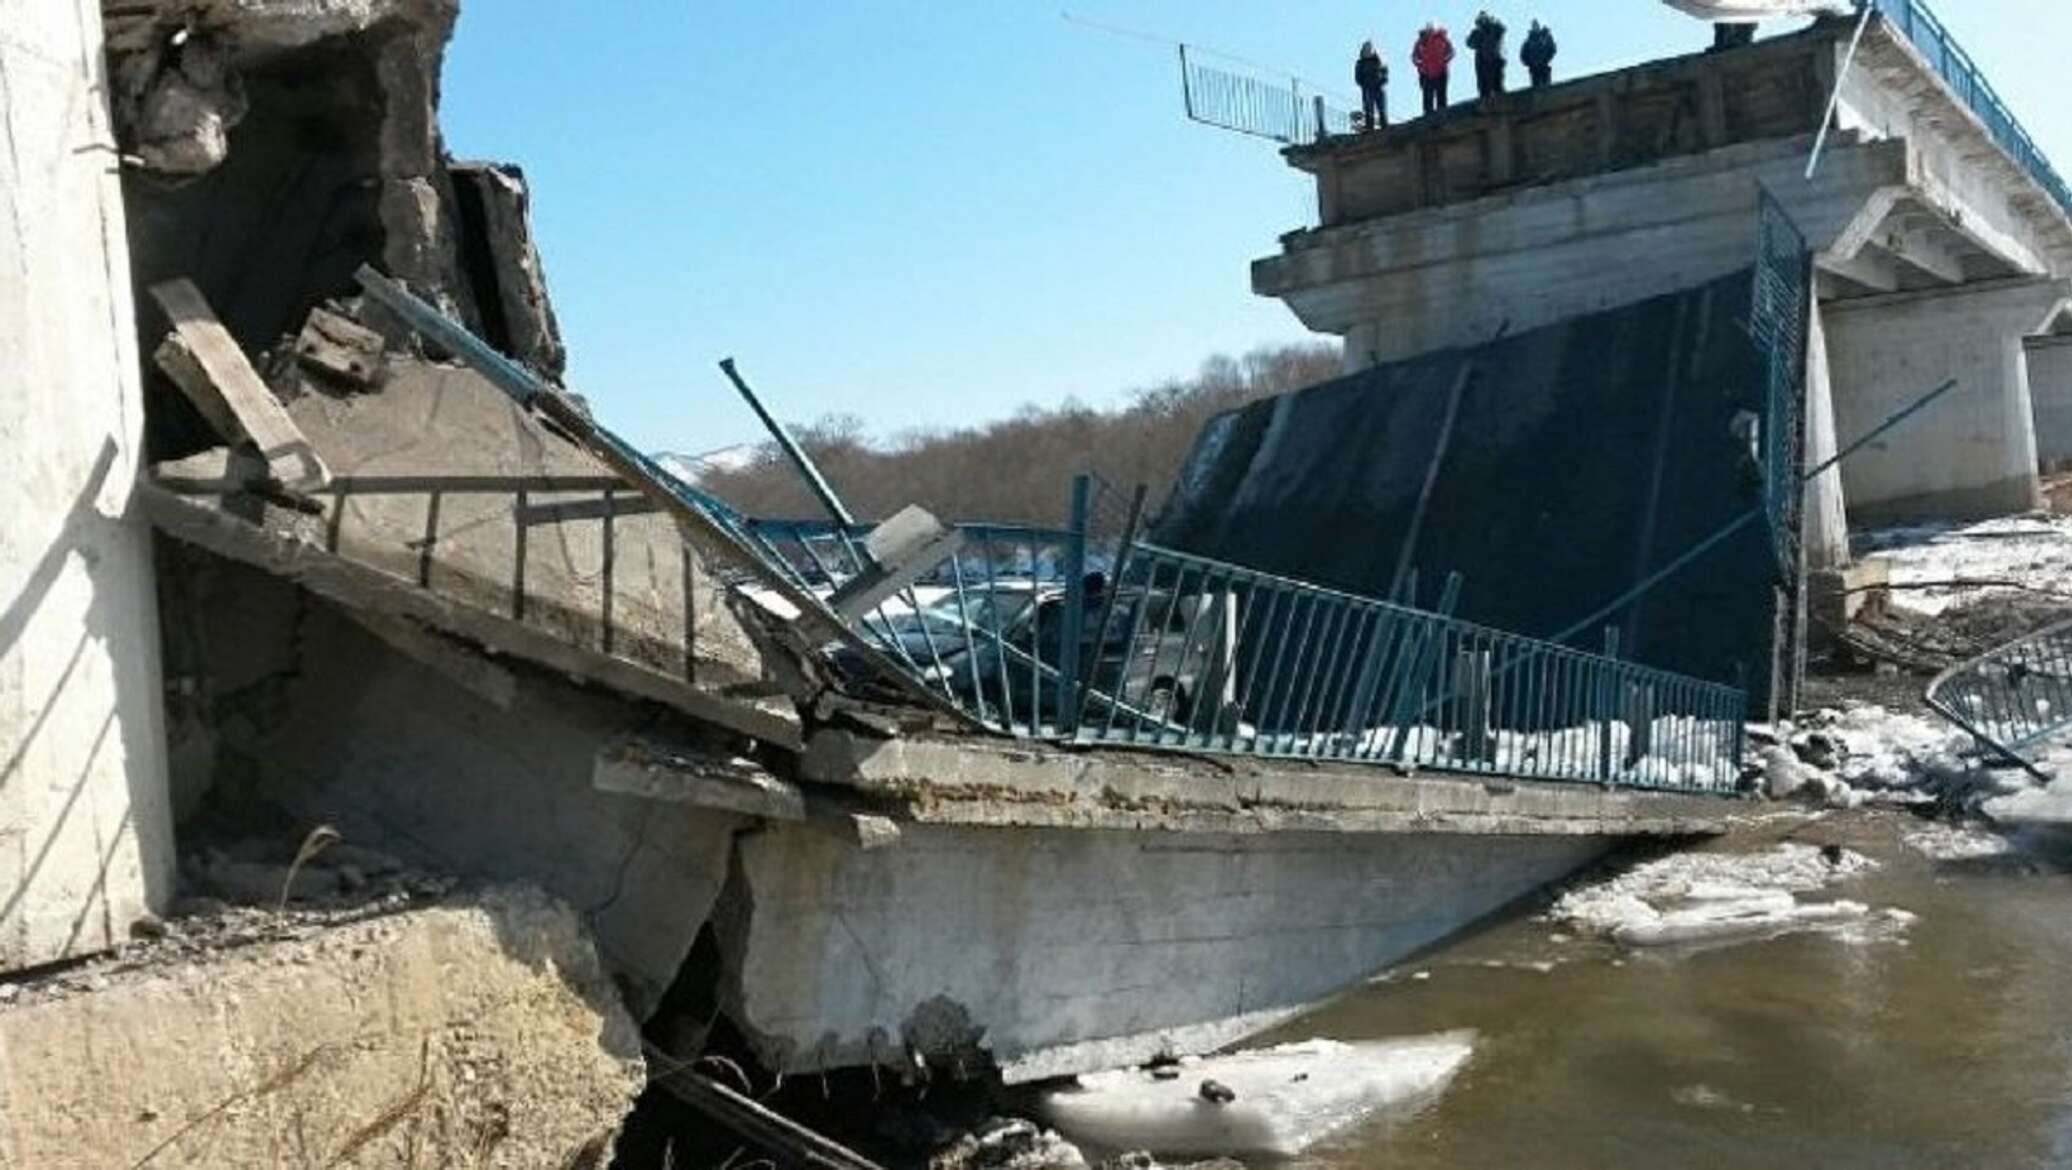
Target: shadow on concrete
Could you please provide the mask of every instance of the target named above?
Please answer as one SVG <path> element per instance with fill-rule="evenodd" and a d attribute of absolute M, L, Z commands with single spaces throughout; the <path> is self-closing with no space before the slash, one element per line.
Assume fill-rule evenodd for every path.
<path fill-rule="evenodd" d="M 67 513 L 61 534 L 35 563 L 21 588 L 0 613 L 0 657 L 15 651 L 47 604 L 70 559 L 77 553 L 94 585 L 78 637 L 55 683 L 28 716 L 0 768 L 0 794 L 14 789 L 14 803 L 26 813 L 21 833 L 41 839 L 23 844 L 20 869 L 0 908 L 0 931 L 21 931 L 20 944 L 39 959 L 71 958 L 84 939 L 89 950 L 121 940 L 109 885 L 129 841 L 135 839 L 146 905 L 161 908 L 172 895 L 172 844 L 166 787 L 156 613 L 148 548 L 128 519 L 110 520 L 94 506 L 116 463 L 118 448 L 112 437 L 105 442 Z M 31 750 L 57 731 L 51 721 L 67 698 L 94 671 L 81 669 L 94 652 L 106 655 L 113 699 L 50 816 L 42 793 L 29 787 Z M 82 806 L 92 822 L 93 876 L 72 916 L 64 942 L 56 953 L 28 950 L 26 914 L 61 849 L 67 848 Z M 113 793 L 95 789 L 112 738 L 119 747 L 124 780 L 121 814 L 107 804 Z M 97 909 L 102 923 L 98 939 L 89 929 Z"/>

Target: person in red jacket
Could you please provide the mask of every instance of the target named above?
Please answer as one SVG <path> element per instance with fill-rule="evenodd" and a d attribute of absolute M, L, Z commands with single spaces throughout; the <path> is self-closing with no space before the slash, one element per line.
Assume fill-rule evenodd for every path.
<path fill-rule="evenodd" d="M 1412 52 L 1412 60 L 1418 75 L 1423 95 L 1423 112 L 1428 115 L 1444 110 L 1449 103 L 1450 65 L 1456 53 L 1445 27 L 1429 23 L 1420 33 Z"/>

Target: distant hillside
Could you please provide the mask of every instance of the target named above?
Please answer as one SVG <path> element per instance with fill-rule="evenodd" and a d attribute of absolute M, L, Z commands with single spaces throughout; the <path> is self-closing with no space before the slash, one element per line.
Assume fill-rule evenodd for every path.
<path fill-rule="evenodd" d="M 1151 507 L 1162 501 L 1202 425 L 1216 414 L 1267 397 L 1336 378 L 1341 370 L 1337 345 L 1317 343 L 1258 349 L 1239 358 L 1211 357 L 1195 377 L 1136 392 L 1125 407 L 1099 411 L 1070 400 L 1056 407 L 1026 406 L 1010 418 L 973 427 L 905 434 L 888 440 L 871 439 L 854 416 L 832 416 L 795 430 L 802 443 L 859 518 L 878 519 L 914 503 L 944 518 L 1058 525 L 1065 521 L 1072 475 L 1090 470 L 1125 494 L 1137 482 L 1149 485 Z M 764 443 L 742 459 L 700 461 L 697 482 L 754 516 L 820 518 L 823 512 L 772 443 Z M 1119 506 L 1113 497 L 1102 501 L 1103 518 L 1112 524 Z"/>

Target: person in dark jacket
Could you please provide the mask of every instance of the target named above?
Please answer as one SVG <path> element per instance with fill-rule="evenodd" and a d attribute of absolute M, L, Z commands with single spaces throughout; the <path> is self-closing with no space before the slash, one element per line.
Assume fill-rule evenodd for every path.
<path fill-rule="evenodd" d="M 1412 61 L 1418 75 L 1423 97 L 1423 113 L 1429 115 L 1443 111 L 1449 103 L 1450 65 L 1455 55 L 1455 49 L 1445 28 L 1437 24 L 1427 24 L 1418 37 L 1412 52 Z"/>
<path fill-rule="evenodd" d="M 1387 126 L 1386 97 L 1386 85 L 1390 73 L 1371 40 L 1362 45 L 1355 67 L 1354 78 L 1362 97 L 1363 129 L 1371 132 Z"/>
<path fill-rule="evenodd" d="M 1466 42 L 1474 56 L 1479 97 L 1486 98 L 1502 94 L 1505 90 L 1504 76 L 1506 68 L 1503 41 L 1507 30 L 1502 23 L 1485 10 L 1478 15 Z"/>
<path fill-rule="evenodd" d="M 1551 30 L 1536 20 L 1521 47 L 1521 61 L 1529 70 L 1532 88 L 1543 88 L 1551 83 L 1552 64 L 1557 52 L 1557 46 Z"/>

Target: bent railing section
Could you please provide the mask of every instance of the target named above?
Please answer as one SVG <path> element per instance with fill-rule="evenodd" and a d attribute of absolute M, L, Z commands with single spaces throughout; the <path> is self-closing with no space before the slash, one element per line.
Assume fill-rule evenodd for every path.
<path fill-rule="evenodd" d="M 1747 699 L 1742 690 L 1480 626 L 1450 616 L 1454 581 L 1436 610 L 1383 601 L 1151 545 L 1089 549 L 1080 532 L 1012 526 L 963 525 L 964 544 L 904 595 L 863 616 L 858 630 L 913 676 L 995 732 L 1021 737 L 1188 752 L 1327 761 L 1717 795 L 1733 794 L 1740 778 Z M 858 525 L 844 537 L 829 523 L 754 520 L 747 524 L 765 550 L 819 593 L 833 593 L 860 570 L 854 554 L 870 530 Z"/>
<path fill-rule="evenodd" d="M 2072 621 L 2021 638 L 1944 672 L 1929 685 L 1926 698 L 1931 707 L 1996 754 L 2031 771 L 2038 771 L 2027 753 L 2047 739 L 2072 729 Z"/>

